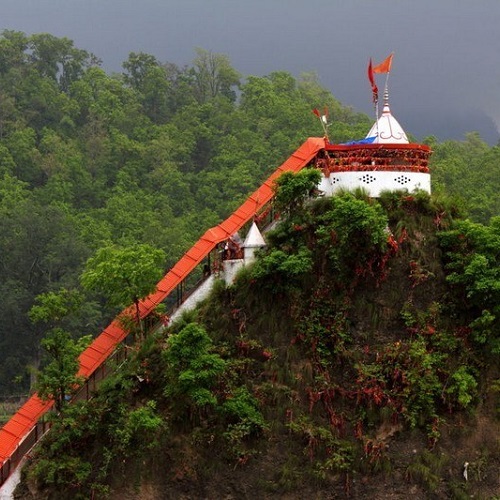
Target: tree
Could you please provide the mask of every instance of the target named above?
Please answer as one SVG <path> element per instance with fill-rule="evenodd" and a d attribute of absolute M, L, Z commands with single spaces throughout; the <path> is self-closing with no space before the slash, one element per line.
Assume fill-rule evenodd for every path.
<path fill-rule="evenodd" d="M 10 30 L 4 30 L 1 35 L 0 42 L 0 74 L 4 74 L 13 68 L 21 66 L 26 63 L 26 56 L 25 52 L 28 48 L 29 40 L 25 34 L 21 32 Z"/>
<path fill-rule="evenodd" d="M 194 71 L 196 83 L 198 101 L 201 103 L 221 95 L 233 101 L 237 98 L 231 87 L 239 86 L 240 80 L 240 75 L 231 65 L 229 59 L 226 55 L 214 53 L 200 48 L 196 49 L 197 56 L 194 61 Z"/>
<path fill-rule="evenodd" d="M 295 174 L 291 172 L 284 172 L 275 182 L 276 189 L 275 200 L 276 208 L 280 211 L 288 211 L 290 216 L 297 215 L 303 207 L 307 196 L 311 195 L 317 187 L 321 178 L 321 171 L 312 168 L 305 169 Z"/>
<path fill-rule="evenodd" d="M 41 75 L 48 77 L 59 82 L 60 89 L 67 92 L 71 83 L 79 78 L 83 73 L 85 68 L 98 62 L 97 59 L 87 52 L 83 50 L 75 48 L 72 41 L 67 38 L 58 38 L 47 33 L 33 34 L 29 40 L 30 42 L 29 47 L 31 50 L 31 58 Z"/>
<path fill-rule="evenodd" d="M 84 299 L 83 295 L 77 290 L 70 290 L 63 288 L 57 292 L 49 292 L 36 296 L 36 304 L 32 306 L 29 315 L 32 322 L 36 323 L 43 322 L 43 323 L 56 325 L 69 315 L 76 313 L 82 306 Z"/>
<path fill-rule="evenodd" d="M 168 113 L 168 93 L 170 84 L 167 78 L 165 67 L 161 66 L 154 56 L 142 53 L 137 53 L 131 52 L 129 56 L 128 60 L 123 63 L 123 68 L 127 71 L 124 75 L 124 81 L 140 94 L 142 104 L 146 113 L 156 124 L 165 121 Z"/>
<path fill-rule="evenodd" d="M 78 356 L 88 345 L 91 339 L 91 335 L 82 337 L 75 341 L 69 333 L 59 328 L 55 328 L 50 330 L 41 342 L 42 347 L 44 348 L 48 356 L 48 362 L 38 375 L 38 380 L 36 386 L 38 394 L 42 399 L 53 400 L 57 411 L 61 413 L 66 402 L 66 397 L 84 380 L 77 374 L 79 367 Z"/>
<path fill-rule="evenodd" d="M 78 356 L 90 342 L 91 336 L 83 336 L 76 340 L 72 338 L 71 334 L 60 327 L 64 320 L 73 316 L 81 309 L 84 298 L 81 293 L 76 290 L 68 290 L 63 288 L 57 292 L 49 292 L 36 296 L 36 303 L 29 312 L 30 320 L 34 323 L 43 323 L 50 327 L 45 337 L 41 340 L 40 345 L 44 348 L 46 355 L 45 365 L 42 370 L 37 373 L 37 381 L 35 386 L 39 396 L 43 399 L 53 400 L 57 411 L 61 412 L 65 404 L 67 395 L 71 393 L 76 387 L 82 383 L 83 379 L 77 375 L 79 367 Z"/>
<path fill-rule="evenodd" d="M 218 354 L 211 352 L 213 341 L 201 325 L 190 323 L 177 334 L 172 336 L 168 339 L 167 348 L 164 353 L 164 357 L 168 365 L 167 371 L 168 381 L 165 391 L 166 396 L 182 401 L 184 399 L 187 406 L 202 409 L 208 405 L 214 407 L 217 403 L 217 399 L 212 390 L 218 379 L 225 371 L 227 364 Z"/>
<path fill-rule="evenodd" d="M 84 272 L 81 276 L 81 284 L 88 290 L 96 291 L 105 295 L 112 306 L 127 307 L 132 303 L 135 307 L 136 320 L 142 332 L 139 304 L 140 300 L 154 291 L 157 283 L 163 274 L 162 267 L 165 260 L 165 255 L 164 251 L 153 247 L 147 244 L 139 244 L 125 248 L 114 246 L 109 246 L 99 249 L 96 254 L 87 261 Z"/>
<path fill-rule="evenodd" d="M 316 227 L 317 244 L 324 249 L 325 254 L 328 258 L 331 268 L 335 270 L 339 279 L 352 280 L 356 274 L 371 270 L 372 263 L 387 250 L 387 235 L 388 218 L 381 205 L 370 200 L 358 199 L 353 193 L 346 193 L 343 195 L 334 197 L 327 201 L 331 208 L 319 217 L 320 223 Z"/>

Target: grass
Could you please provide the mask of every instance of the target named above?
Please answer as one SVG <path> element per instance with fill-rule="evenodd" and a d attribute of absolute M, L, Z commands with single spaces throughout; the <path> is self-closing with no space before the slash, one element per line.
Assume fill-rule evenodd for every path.
<path fill-rule="evenodd" d="M 416 459 L 414 462 L 409 465 L 406 472 L 407 478 L 421 485 L 429 492 L 435 492 L 439 486 L 442 480 L 441 475 L 442 470 L 449 458 L 444 454 L 435 454 L 428 450 L 424 450 Z"/>

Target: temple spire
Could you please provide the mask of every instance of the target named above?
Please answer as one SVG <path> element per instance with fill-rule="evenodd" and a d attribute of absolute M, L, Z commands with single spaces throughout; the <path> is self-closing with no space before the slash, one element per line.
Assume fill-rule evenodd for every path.
<path fill-rule="evenodd" d="M 409 141 L 403 129 L 391 112 L 389 104 L 389 93 L 387 81 L 386 82 L 383 97 L 383 110 L 381 115 L 376 121 L 368 133 L 366 137 L 367 138 L 375 137 L 373 143 L 397 144 L 408 144 Z"/>
<path fill-rule="evenodd" d="M 387 110 L 388 113 L 390 113 L 389 102 L 389 93 L 388 86 L 387 83 L 384 89 L 383 100 L 384 105 L 383 108 L 383 112 L 385 112 Z"/>

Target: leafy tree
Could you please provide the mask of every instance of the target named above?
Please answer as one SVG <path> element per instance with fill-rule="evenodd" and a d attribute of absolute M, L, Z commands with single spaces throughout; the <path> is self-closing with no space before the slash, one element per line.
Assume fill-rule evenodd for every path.
<path fill-rule="evenodd" d="M 72 41 L 67 38 L 58 38 L 47 33 L 33 34 L 29 39 L 30 53 L 30 57 L 36 67 L 42 76 L 46 76 L 52 79 L 57 80 L 62 91 L 67 91 L 72 83 L 82 75 L 86 66 L 97 63 L 97 59 L 84 50 L 75 48 Z"/>
<path fill-rule="evenodd" d="M 169 107 L 169 92 L 170 84 L 167 77 L 165 68 L 158 62 L 154 56 L 148 54 L 132 52 L 123 64 L 123 68 L 127 71 L 124 75 L 124 80 L 128 84 L 141 95 L 141 101 L 145 111 L 154 123 L 162 123 L 166 121 L 168 117 Z"/>
<path fill-rule="evenodd" d="M 196 49 L 197 56 L 193 62 L 198 102 L 203 103 L 218 96 L 223 96 L 233 101 L 236 99 L 236 94 L 232 88 L 239 85 L 240 75 L 231 65 L 228 57 L 222 54 L 218 54 L 199 48 Z"/>
<path fill-rule="evenodd" d="M 387 236 L 388 218 L 381 206 L 376 202 L 357 199 L 351 192 L 344 195 L 335 197 L 326 202 L 331 204 L 331 208 L 319 217 L 319 223 L 316 232 L 318 245 L 324 248 L 332 269 L 338 271 L 343 279 L 353 278 L 353 271 L 357 274 L 368 271 L 376 257 L 385 251 L 387 247 Z M 352 255 L 356 255 L 357 259 L 353 259 Z"/>
<path fill-rule="evenodd" d="M 190 408 L 201 410 L 208 406 L 215 406 L 218 402 L 213 390 L 219 378 L 225 372 L 226 362 L 217 354 L 211 352 L 212 346 L 212 340 L 202 326 L 192 323 L 186 326 L 178 333 L 168 338 L 166 350 L 164 352 L 164 358 L 167 363 L 167 383 L 165 391 L 166 396 L 182 401 Z"/>
<path fill-rule="evenodd" d="M 290 216 L 296 215 L 303 207 L 307 197 L 313 195 L 316 191 L 321 178 L 321 173 L 318 169 L 304 169 L 297 173 L 285 172 L 275 181 L 276 188 L 275 201 L 276 208 L 280 211 L 288 210 Z"/>
<path fill-rule="evenodd" d="M 43 399 L 53 400 L 57 411 L 62 412 L 66 401 L 66 397 L 83 381 L 77 374 L 79 367 L 78 357 L 90 342 L 91 336 L 85 336 L 75 341 L 68 332 L 58 328 L 51 329 L 40 343 L 46 352 L 48 357 L 48 362 L 39 374 L 36 388 L 39 396 Z"/>
<path fill-rule="evenodd" d="M 39 322 L 50 323 L 55 323 L 59 322 L 65 317 L 76 312 L 81 307 L 84 297 L 76 290 L 61 289 L 59 292 L 49 292 L 37 296 L 36 300 L 38 303 L 31 308 L 29 315 L 31 320 L 35 323 Z"/>
<path fill-rule="evenodd" d="M 47 328 L 52 328 L 59 327 L 71 333 L 75 336 L 79 336 L 83 323 L 87 329 L 97 330 L 101 317 L 96 304 L 83 294 L 80 290 L 61 288 L 60 290 L 43 293 L 37 296 L 28 314 L 31 321 L 36 324 L 42 324 Z"/>
<path fill-rule="evenodd" d="M 163 274 L 161 267 L 165 260 L 165 253 L 161 250 L 146 244 L 137 244 L 137 245 L 125 248 L 114 246 L 109 246 L 99 249 L 94 256 L 88 260 L 81 278 L 82 284 L 86 289 L 99 292 L 106 296 L 112 306 L 127 307 L 131 304 L 135 305 L 136 320 L 142 331 L 142 324 L 140 320 L 140 311 L 139 307 L 140 299 L 145 297 L 154 291 L 157 283 Z"/>
<path fill-rule="evenodd" d="M 14 68 L 20 67 L 26 63 L 26 56 L 25 52 L 28 48 L 29 44 L 29 38 L 24 33 L 12 30 L 3 30 L 1 34 L 0 43 L 0 74 L 5 74 Z"/>
<path fill-rule="evenodd" d="M 124 81 L 132 87 L 142 93 L 146 83 L 146 82 L 151 71 L 155 68 L 159 67 L 159 63 L 153 55 L 142 53 L 137 53 L 131 52 L 129 55 L 127 60 L 122 65 L 126 72 L 124 75 Z"/>

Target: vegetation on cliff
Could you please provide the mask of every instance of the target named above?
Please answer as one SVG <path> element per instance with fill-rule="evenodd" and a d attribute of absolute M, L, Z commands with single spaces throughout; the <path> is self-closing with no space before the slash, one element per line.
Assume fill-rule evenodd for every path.
<path fill-rule="evenodd" d="M 27 485 L 38 488 L 33 496 L 75 497 L 136 496 L 185 497 L 255 496 L 319 494 L 372 496 L 390 486 L 405 496 L 495 494 L 493 468 L 498 462 L 498 381 L 499 323 L 499 146 L 489 147 L 473 132 L 460 141 L 423 140 L 434 149 L 431 165 L 434 198 L 399 193 L 369 201 L 362 193 L 306 204 L 301 197 L 315 173 L 284 179 L 276 206 L 290 217 L 269 236 L 270 246 L 229 290 L 218 284 L 211 299 L 194 315 L 168 332 L 151 334 L 142 345 L 125 347 L 129 360 L 104 382 L 89 405 L 64 406 L 66 392 L 77 380 L 59 376 L 74 370 L 74 362 L 51 347 L 65 345 L 75 354 L 86 340 L 84 334 L 97 334 L 123 304 L 123 296 L 112 285 L 79 287 L 86 261 L 97 265 L 104 254 L 147 248 L 168 268 L 206 228 L 217 223 L 309 136 L 323 133 L 310 110 L 327 105 L 332 119 L 330 138 L 338 142 L 364 137 L 373 120 L 340 104 L 312 73 L 296 78 L 281 70 L 262 77 L 238 75 L 226 56 L 199 49 L 191 65 L 182 68 L 144 53 L 131 53 L 120 74 L 107 75 L 96 57 L 62 37 L 4 31 L 0 37 L 0 330 L 0 396 L 22 395 L 35 388 L 33 373 L 43 364 L 41 342 L 55 354 L 44 365 L 60 367 L 37 387 L 58 400 L 62 413 L 34 459 Z M 438 198 L 444 193 L 455 195 L 469 220 L 459 220 L 456 209 Z M 463 462 L 469 462 L 469 482 L 463 482 Z"/>
<path fill-rule="evenodd" d="M 386 193 L 378 200 L 370 199 L 361 191 L 306 203 L 288 204 L 286 193 L 292 185 L 308 192 L 307 178 L 314 185 L 314 175 L 306 171 L 283 182 L 278 196 L 289 215 L 267 236 L 269 244 L 254 264 L 242 270 L 232 287 L 218 283 L 209 299 L 198 309 L 167 330 L 150 334 L 142 344 L 131 347 L 127 363 L 106 380 L 89 404 L 68 406 L 31 460 L 23 493 L 31 488 L 36 498 L 107 496 L 111 498 L 150 495 L 157 498 L 284 497 L 290 498 L 323 497 L 386 498 L 389 490 L 394 498 L 446 498 L 491 497 L 498 492 L 499 437 L 498 298 L 498 220 L 487 226 L 462 220 L 455 202 L 423 193 Z M 463 477 L 464 463 L 468 462 L 468 482 Z"/>
<path fill-rule="evenodd" d="M 240 75 L 231 65 L 227 56 L 198 48 L 191 64 L 183 68 L 143 53 L 130 53 L 120 74 L 106 75 L 97 56 L 75 46 L 71 40 L 50 35 L 3 31 L 0 38 L 0 310 L 4 319 L 0 325 L 0 398 L 32 391 L 35 373 L 40 364 L 40 340 L 46 332 L 43 323 L 32 323 L 27 315 L 38 295 L 66 290 L 77 291 L 85 262 L 103 248 L 125 248 L 145 244 L 165 252 L 163 270 L 172 265 L 207 228 L 216 224 L 228 214 L 306 139 L 323 133 L 311 109 L 328 107 L 332 123 L 328 129 L 332 142 L 364 138 L 373 120 L 339 103 L 314 74 L 304 74 L 297 78 L 280 70 L 261 77 Z M 435 150 L 431 164 L 433 189 L 460 196 L 474 221 L 487 223 L 490 217 L 499 214 L 499 148 L 488 146 L 473 132 L 462 141 L 437 142 L 432 136 L 424 140 Z M 86 292 L 84 310 L 67 328 L 73 337 L 98 333 L 117 312 L 103 296 Z"/>

